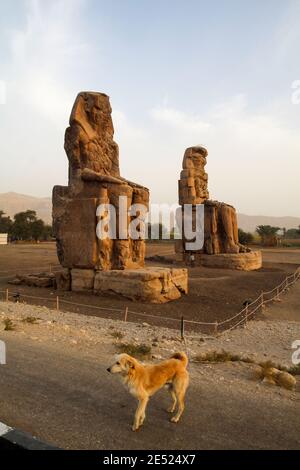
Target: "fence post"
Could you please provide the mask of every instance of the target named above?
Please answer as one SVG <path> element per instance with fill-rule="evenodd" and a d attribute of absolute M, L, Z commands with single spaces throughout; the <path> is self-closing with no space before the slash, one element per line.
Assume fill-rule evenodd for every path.
<path fill-rule="evenodd" d="M 56 309 L 59 310 L 59 296 L 57 296 L 56 299 Z"/>
<path fill-rule="evenodd" d="M 276 292 L 276 300 L 280 300 L 279 297 L 279 287 L 277 287 Z"/>
<path fill-rule="evenodd" d="M 184 318 L 185 317 L 181 316 L 181 339 L 184 339 Z"/>
<path fill-rule="evenodd" d="M 50 264 L 49 268 L 49 272 L 52 273 L 52 265 Z"/>
<path fill-rule="evenodd" d="M 126 307 L 125 310 L 124 321 L 127 322 L 128 311 L 128 307 Z"/>
<path fill-rule="evenodd" d="M 246 304 L 245 311 L 245 322 L 244 326 L 246 327 L 247 326 L 248 316 L 248 304 Z"/>
<path fill-rule="evenodd" d="M 218 330 L 218 321 L 215 321 L 214 328 L 214 332 L 217 336 Z"/>
<path fill-rule="evenodd" d="M 263 289 L 261 292 L 261 308 L 264 308 L 265 304 L 264 293 Z"/>
<path fill-rule="evenodd" d="M 8 302 L 9 298 L 9 291 L 10 290 L 6 289 L 6 302 Z"/>

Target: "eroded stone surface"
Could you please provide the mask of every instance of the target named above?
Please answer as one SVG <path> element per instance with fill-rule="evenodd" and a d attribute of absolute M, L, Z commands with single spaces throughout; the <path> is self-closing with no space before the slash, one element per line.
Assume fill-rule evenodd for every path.
<path fill-rule="evenodd" d="M 56 287 L 58 290 L 65 291 L 70 291 L 71 289 L 71 275 L 69 270 L 68 269 L 64 269 L 64 270 L 56 272 L 55 273 Z"/>
<path fill-rule="evenodd" d="M 71 290 L 74 291 L 80 292 L 87 291 L 93 291 L 95 275 L 95 271 L 92 269 L 72 269 L 71 274 Z"/>
<path fill-rule="evenodd" d="M 198 264 L 236 269 L 244 269 L 246 270 L 257 269 L 261 267 L 261 255 L 248 255 L 252 251 L 239 243 L 238 234 L 237 214 L 235 208 L 230 205 L 221 202 L 209 200 L 208 185 L 207 186 L 208 178 L 204 170 L 206 164 L 207 150 L 203 147 L 196 146 L 188 148 L 185 152 L 183 160 L 183 169 L 181 172 L 179 183 L 179 203 L 182 207 L 182 214 L 185 203 L 192 205 L 191 220 L 186 219 L 186 223 L 190 224 L 194 232 L 196 229 L 196 208 L 198 204 L 203 204 L 204 210 L 204 243 L 201 249 L 193 250 L 189 250 L 187 243 L 195 240 L 186 240 L 183 234 L 183 240 L 177 240 L 175 244 L 175 252 L 183 254 L 183 260 L 188 264 Z M 213 255 L 215 260 L 207 260 L 199 255 Z M 230 257 L 221 257 L 217 260 L 216 255 L 233 255 Z"/>
<path fill-rule="evenodd" d="M 101 204 L 112 204 L 116 210 L 117 222 L 120 209 L 119 196 L 123 196 L 127 208 L 136 203 L 141 203 L 148 208 L 149 196 L 149 189 L 120 177 L 118 145 L 113 140 L 114 130 L 111 115 L 111 108 L 108 96 L 102 93 L 88 92 L 80 92 L 76 99 L 70 117 L 70 125 L 65 132 L 65 148 L 69 162 L 69 182 L 67 187 L 55 186 L 53 190 L 53 224 L 59 260 L 63 267 L 102 270 L 136 268 L 144 265 L 145 243 L 143 239 L 133 240 L 127 236 L 124 240 L 116 234 L 117 238 L 100 239 L 96 234 L 97 224 L 104 221 L 108 212 L 104 210 L 96 216 L 96 209 Z M 127 226 L 132 219 L 128 215 Z"/>
<path fill-rule="evenodd" d="M 182 294 L 187 294 L 188 290 L 188 275 L 186 269 L 175 269 L 156 267 L 154 268 L 146 268 L 134 270 L 130 269 L 122 272 L 117 270 L 107 271 L 100 271 L 96 273 L 94 287 L 94 292 L 100 295 L 100 293 L 121 295 L 132 300 L 138 300 L 153 303 L 163 303 L 180 298 Z"/>
<path fill-rule="evenodd" d="M 183 160 L 182 169 L 179 182 L 179 205 L 190 204 L 200 204 L 209 198 L 209 195 L 207 187 L 208 180 L 208 176 L 204 169 L 206 163 L 207 151 L 204 147 L 198 146 L 186 148 Z"/>
<path fill-rule="evenodd" d="M 199 265 L 212 268 L 234 269 L 239 270 L 249 271 L 253 270 L 260 269 L 262 265 L 262 256 L 261 251 L 250 251 L 252 252 L 232 254 L 228 253 L 223 253 L 216 255 L 212 255 L 197 253 L 195 255 L 195 265 Z M 184 259 L 187 264 L 189 263 L 189 254 L 185 253 L 184 255 Z"/>
<path fill-rule="evenodd" d="M 15 279 L 11 280 L 13 281 L 8 281 L 9 284 L 18 285 L 26 285 L 32 287 L 54 287 L 55 285 L 55 276 L 53 273 L 43 272 L 41 273 L 35 273 L 23 275 L 17 274 Z"/>

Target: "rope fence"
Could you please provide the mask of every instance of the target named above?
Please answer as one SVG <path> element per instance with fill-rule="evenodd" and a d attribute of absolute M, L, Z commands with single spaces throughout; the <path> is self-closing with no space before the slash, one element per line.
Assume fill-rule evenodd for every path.
<path fill-rule="evenodd" d="M 127 307 L 123 309 L 104 307 L 88 304 L 74 302 L 67 300 L 60 296 L 44 297 L 29 295 L 17 292 L 10 292 L 9 289 L 4 290 L 0 290 L 4 301 L 22 302 L 22 300 L 31 299 L 38 302 L 39 305 L 46 306 L 44 302 L 50 303 L 57 311 L 61 311 L 63 305 L 94 310 L 98 310 L 104 313 L 108 313 L 113 312 L 117 315 L 117 319 L 127 322 L 129 318 L 133 321 L 137 319 L 154 319 L 158 322 L 173 322 L 180 331 L 181 338 L 196 338 L 197 336 L 184 333 L 189 325 L 194 332 L 195 327 L 199 327 L 201 332 L 203 327 L 208 328 L 209 333 L 218 334 L 219 332 L 230 331 L 240 326 L 246 326 L 248 321 L 254 318 L 258 311 L 262 311 L 267 304 L 274 301 L 280 301 L 280 295 L 300 279 L 300 267 L 294 273 L 286 277 L 282 282 L 271 290 L 263 292 L 253 301 L 245 305 L 242 310 L 229 318 L 221 321 L 209 322 L 203 322 L 192 320 L 188 320 L 183 317 L 179 318 L 167 317 L 149 314 L 144 312 L 138 312 L 131 310 Z"/>

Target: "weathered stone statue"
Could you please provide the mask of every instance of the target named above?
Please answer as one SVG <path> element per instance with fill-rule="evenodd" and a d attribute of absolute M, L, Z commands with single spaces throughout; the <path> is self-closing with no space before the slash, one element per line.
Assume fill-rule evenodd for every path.
<path fill-rule="evenodd" d="M 118 146 L 113 139 L 114 130 L 111 115 L 111 108 L 108 96 L 102 93 L 80 92 L 76 99 L 70 117 L 70 125 L 65 132 L 65 148 L 69 161 L 69 183 L 68 187 L 55 186 L 53 192 L 53 213 L 54 229 L 57 242 L 59 260 L 64 267 L 71 268 L 91 268 L 104 270 L 140 267 L 144 265 L 144 240 L 135 241 L 128 239 L 109 239 L 101 240 L 96 237 L 96 211 L 99 204 L 113 204 L 116 210 L 117 222 L 119 214 L 119 196 L 123 196 L 127 199 L 128 209 L 137 199 L 147 207 L 149 200 L 149 190 L 120 176 Z"/>
<path fill-rule="evenodd" d="M 197 146 L 186 149 L 183 160 L 183 169 L 181 172 L 179 183 L 179 205 L 190 204 L 193 206 L 193 225 L 194 227 L 195 212 L 197 204 L 204 204 L 204 244 L 202 249 L 194 252 L 189 252 L 186 248 L 186 240 L 184 239 L 176 242 L 176 251 L 183 253 L 184 260 L 188 263 L 191 258 L 193 259 L 193 264 L 199 264 L 222 267 L 230 267 L 238 269 L 256 269 L 261 267 L 261 256 L 260 252 L 254 252 L 239 243 L 237 217 L 234 207 L 227 204 L 209 200 L 208 185 L 208 176 L 204 169 L 208 152 L 204 147 Z M 228 256 L 210 257 L 205 255 L 226 255 Z"/>
<path fill-rule="evenodd" d="M 204 169 L 206 164 L 207 150 L 203 146 L 187 148 L 184 155 L 183 162 L 179 183 L 179 205 L 190 204 L 200 204 L 207 200 L 209 196 L 207 186 L 208 176 Z"/>
<path fill-rule="evenodd" d="M 148 209 L 149 199 L 149 192 L 147 188 L 120 177 L 118 145 L 113 140 L 114 130 L 111 115 L 111 108 L 108 96 L 102 93 L 82 92 L 77 95 L 70 117 L 70 125 L 65 132 L 65 149 L 69 162 L 69 186 L 55 186 L 53 190 L 53 226 L 57 244 L 58 259 L 65 270 L 57 275 L 57 284 L 59 288 L 80 291 L 88 290 L 98 294 L 103 293 L 114 293 L 132 299 L 136 299 L 156 303 L 161 303 L 176 299 L 187 292 L 187 269 L 151 268 L 144 268 L 145 244 L 141 227 L 137 226 L 138 237 L 131 237 L 127 228 L 137 214 L 132 214 L 128 209 L 134 204 L 141 204 Z M 108 204 L 113 206 L 116 213 L 116 236 L 100 237 L 95 233 L 100 223 L 104 228 L 109 211 Z M 124 214 L 124 208 L 120 201 L 125 205 L 125 235 L 120 236 L 119 213 Z M 101 204 L 103 211 L 97 211 Z"/>

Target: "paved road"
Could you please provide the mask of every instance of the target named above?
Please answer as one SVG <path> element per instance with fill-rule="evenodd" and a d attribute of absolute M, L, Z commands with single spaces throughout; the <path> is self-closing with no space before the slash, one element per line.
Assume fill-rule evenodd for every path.
<path fill-rule="evenodd" d="M 83 355 L 82 351 L 65 351 L 55 345 L 43 344 L 17 336 L 1 333 L 7 344 L 7 365 L 0 367 L 0 421 L 28 432 L 43 440 L 63 448 L 92 449 L 174 449 L 279 448 L 300 448 L 300 417 L 299 398 L 291 398 L 290 392 L 276 388 L 275 392 L 250 380 L 238 381 L 232 386 L 226 386 L 226 382 L 211 378 L 207 370 L 204 375 L 202 366 L 191 364 L 192 383 L 188 395 L 186 412 L 180 424 L 174 425 L 168 421 L 168 416 L 164 409 L 168 404 L 168 396 L 164 390 L 151 400 L 145 425 L 139 433 L 133 433 L 130 428 L 135 403 L 133 398 L 122 388 L 117 379 L 105 372 L 112 350 L 98 360 Z M 220 377 L 224 371 L 220 370 Z"/>

